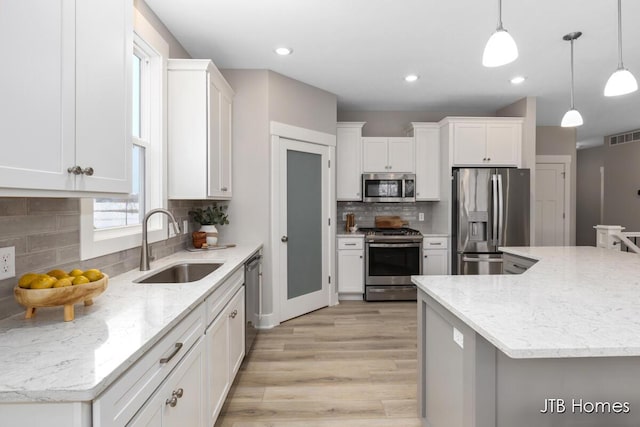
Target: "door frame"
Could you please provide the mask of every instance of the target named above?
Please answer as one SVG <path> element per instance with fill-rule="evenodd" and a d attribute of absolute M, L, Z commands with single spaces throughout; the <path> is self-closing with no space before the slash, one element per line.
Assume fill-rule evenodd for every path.
<path fill-rule="evenodd" d="M 564 233 L 563 240 L 564 246 L 569 246 L 571 241 L 570 237 L 571 229 L 571 219 L 572 215 L 571 208 L 571 159 L 571 155 L 536 155 L 536 170 L 538 164 L 563 164 L 565 173 L 564 182 L 564 210 L 565 214 L 564 221 Z"/>
<path fill-rule="evenodd" d="M 281 302 L 283 287 L 280 281 L 281 276 L 280 237 L 279 232 L 280 223 L 279 212 L 282 199 L 279 182 L 280 166 L 280 138 L 294 140 L 306 143 L 328 146 L 330 164 L 328 176 L 328 202 L 327 210 L 329 224 L 326 229 L 325 238 L 327 242 L 326 249 L 326 259 L 328 264 L 325 270 L 329 272 L 330 281 L 327 305 L 332 306 L 338 303 L 336 272 L 335 242 L 336 208 L 335 164 L 336 135 L 290 125 L 274 121 L 270 121 L 271 147 L 270 172 L 270 189 L 271 194 L 270 213 L 271 220 L 270 233 L 272 284 L 273 317 L 271 324 L 276 327 L 281 321 Z"/>

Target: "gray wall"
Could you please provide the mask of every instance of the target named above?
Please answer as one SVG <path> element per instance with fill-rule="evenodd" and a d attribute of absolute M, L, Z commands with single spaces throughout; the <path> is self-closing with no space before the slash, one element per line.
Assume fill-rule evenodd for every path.
<path fill-rule="evenodd" d="M 336 119 L 337 99 L 335 95 L 268 70 L 221 70 L 224 76 L 235 91 L 233 111 L 234 117 L 233 130 L 234 134 L 233 171 L 233 198 L 229 207 L 230 224 L 221 230 L 221 237 L 228 241 L 247 242 L 259 241 L 264 243 L 263 286 L 263 312 L 267 317 L 274 312 L 273 287 L 271 280 L 272 247 L 270 247 L 271 225 L 271 178 L 270 155 L 271 150 L 270 121 L 276 121 L 295 126 L 332 134 L 336 134 Z"/>
<path fill-rule="evenodd" d="M 603 147 L 604 159 L 604 222 L 608 225 L 621 225 L 626 227 L 626 231 L 640 231 L 640 197 L 637 192 L 640 188 L 640 142 L 616 145 L 611 147 L 607 145 Z"/>
<path fill-rule="evenodd" d="M 564 128 L 557 126 L 537 127 L 536 155 L 567 155 L 571 156 L 571 163 L 569 176 L 570 180 L 571 195 L 570 202 L 571 211 L 570 218 L 570 245 L 576 245 L 576 224 L 577 170 L 576 128 Z"/>
<path fill-rule="evenodd" d="M 604 159 L 605 145 L 586 149 L 577 150 L 577 186 L 576 209 L 577 213 L 576 218 L 576 245 L 581 246 L 595 246 L 596 242 L 595 231 L 592 227 L 601 223 L 600 213 L 601 203 L 600 197 L 601 179 L 600 169 L 604 164 Z"/>
<path fill-rule="evenodd" d="M 405 136 L 405 133 L 411 122 L 437 122 L 448 116 L 494 116 L 495 112 L 483 111 L 480 110 L 463 114 L 452 112 L 426 112 L 404 111 L 340 111 L 338 113 L 338 121 L 343 122 L 366 122 L 363 128 L 363 136 L 368 137 L 394 137 Z"/>

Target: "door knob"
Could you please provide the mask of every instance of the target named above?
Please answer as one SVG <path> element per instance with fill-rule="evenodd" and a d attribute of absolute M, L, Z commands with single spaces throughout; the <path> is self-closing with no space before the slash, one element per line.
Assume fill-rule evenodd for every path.
<path fill-rule="evenodd" d="M 286 243 L 287 241 L 288 243 L 288 237 L 286 236 L 282 236 L 281 239 L 281 241 Z"/>

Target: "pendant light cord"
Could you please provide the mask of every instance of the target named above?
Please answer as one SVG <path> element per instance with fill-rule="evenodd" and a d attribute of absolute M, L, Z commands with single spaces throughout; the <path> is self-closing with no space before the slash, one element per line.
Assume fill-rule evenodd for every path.
<path fill-rule="evenodd" d="M 571 110 L 575 109 L 574 106 L 574 45 L 574 41 L 572 38 L 570 42 L 571 44 L 571 68 L 570 66 L 571 74 Z"/>
<path fill-rule="evenodd" d="M 622 51 L 622 28 L 621 7 L 621 0 L 618 0 L 618 60 L 619 58 L 618 68 L 621 69 L 623 68 Z"/>
<path fill-rule="evenodd" d="M 499 16 L 498 20 L 497 31 L 503 31 L 502 16 L 502 0 L 498 0 L 499 10 Z"/>

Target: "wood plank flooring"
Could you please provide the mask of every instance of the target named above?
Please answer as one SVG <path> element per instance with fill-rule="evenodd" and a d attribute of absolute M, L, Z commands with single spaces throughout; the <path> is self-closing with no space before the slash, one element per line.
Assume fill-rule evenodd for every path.
<path fill-rule="evenodd" d="M 416 405 L 417 379 L 416 351 L 417 347 L 416 302 L 365 303 L 348 301 L 288 321 L 273 329 L 260 332 L 251 353 L 243 364 L 215 427 L 420 427 Z"/>

